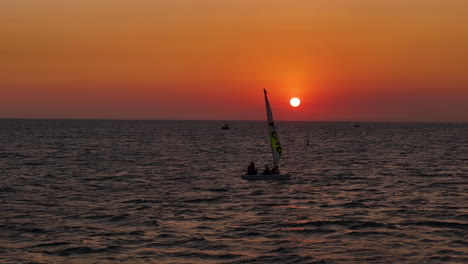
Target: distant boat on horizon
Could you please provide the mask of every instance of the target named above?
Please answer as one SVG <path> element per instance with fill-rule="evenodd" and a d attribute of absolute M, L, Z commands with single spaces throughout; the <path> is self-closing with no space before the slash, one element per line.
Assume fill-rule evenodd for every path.
<path fill-rule="evenodd" d="M 229 124 L 226 123 L 225 125 L 220 128 L 223 130 L 229 130 Z"/>
<path fill-rule="evenodd" d="M 271 109 L 267 95 L 267 92 L 264 88 L 264 96 L 268 123 L 270 140 L 273 159 L 273 165 L 276 169 L 279 165 L 280 158 L 282 153 L 282 148 L 280 143 L 278 137 L 275 126 Z M 257 174 L 257 171 L 255 169 L 255 174 L 246 174 L 241 176 L 242 179 L 251 180 L 290 180 L 290 173 L 284 174 L 280 174 L 278 169 L 276 174 L 274 170 L 269 174 L 263 173 L 265 174 Z"/>

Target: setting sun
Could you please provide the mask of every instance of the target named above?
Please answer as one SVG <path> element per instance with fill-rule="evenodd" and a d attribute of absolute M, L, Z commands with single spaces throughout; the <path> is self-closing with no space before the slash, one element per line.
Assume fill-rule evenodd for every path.
<path fill-rule="evenodd" d="M 300 104 L 301 103 L 299 98 L 295 97 L 293 98 L 291 98 L 290 101 L 290 105 L 294 107 L 298 107 Z"/>

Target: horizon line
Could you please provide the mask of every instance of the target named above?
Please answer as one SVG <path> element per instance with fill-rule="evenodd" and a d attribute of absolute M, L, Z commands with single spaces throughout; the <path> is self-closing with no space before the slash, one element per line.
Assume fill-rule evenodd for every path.
<path fill-rule="evenodd" d="M 163 118 L 159 119 L 147 118 L 40 118 L 6 117 L 0 117 L 0 120 L 58 120 L 83 121 L 87 120 L 92 121 L 202 121 L 225 122 L 231 121 L 236 122 L 265 122 L 267 121 L 262 119 L 254 120 L 230 119 L 173 119 Z M 378 120 L 283 120 L 275 120 L 275 122 L 326 122 L 349 123 L 463 123 L 468 123 L 468 121 L 402 121 L 394 120 L 388 121 L 382 120 L 376 121 Z"/>

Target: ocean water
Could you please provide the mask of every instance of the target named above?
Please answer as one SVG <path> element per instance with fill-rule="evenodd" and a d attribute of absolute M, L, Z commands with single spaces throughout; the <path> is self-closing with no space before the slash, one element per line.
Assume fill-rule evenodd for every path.
<path fill-rule="evenodd" d="M 292 173 L 290 181 L 247 181 L 239 178 L 252 160 L 260 168 L 271 161 L 266 122 L 229 121 L 231 130 L 220 130 L 224 122 L 208 121 L 34 120 L 0 120 L 0 263 L 468 263 L 468 124 L 410 123 L 362 123 L 356 128 L 353 123 L 313 122 L 276 122 L 284 149 L 281 171 Z"/>

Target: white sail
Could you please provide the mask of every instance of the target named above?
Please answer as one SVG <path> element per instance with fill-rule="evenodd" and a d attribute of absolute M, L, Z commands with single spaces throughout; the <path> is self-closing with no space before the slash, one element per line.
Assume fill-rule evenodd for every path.
<path fill-rule="evenodd" d="M 273 161 L 274 165 L 278 165 L 282 151 L 282 148 L 278 138 L 278 133 L 277 135 L 276 130 L 270 105 L 268 99 L 266 90 L 264 88 L 264 93 L 265 101 L 269 131 L 271 146 L 273 157 Z"/>

